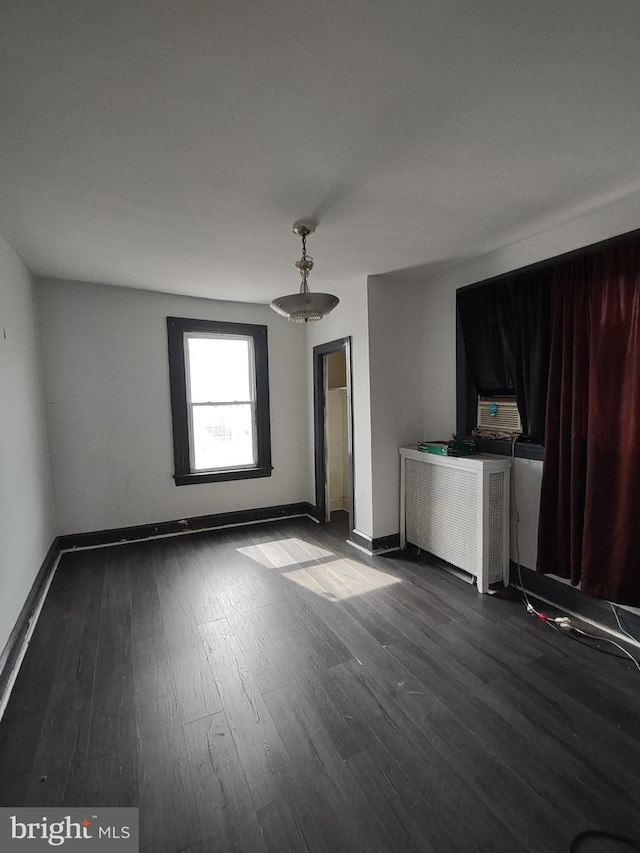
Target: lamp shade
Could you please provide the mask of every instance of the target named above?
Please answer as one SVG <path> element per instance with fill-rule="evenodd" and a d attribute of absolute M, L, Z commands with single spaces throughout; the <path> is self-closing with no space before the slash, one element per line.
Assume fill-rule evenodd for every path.
<path fill-rule="evenodd" d="M 329 294 L 307 291 L 275 298 L 269 305 L 272 309 L 292 322 L 303 323 L 320 320 L 334 309 L 339 302 L 337 297 Z"/>

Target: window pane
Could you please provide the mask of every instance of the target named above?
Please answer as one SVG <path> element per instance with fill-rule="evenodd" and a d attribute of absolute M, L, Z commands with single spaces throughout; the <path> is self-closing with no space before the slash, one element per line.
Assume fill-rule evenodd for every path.
<path fill-rule="evenodd" d="M 241 400 L 247 401 L 252 400 L 250 363 L 251 353 L 250 341 L 241 338 L 231 339 L 211 337 L 189 337 L 187 352 L 189 363 L 191 402 L 220 402 Z"/>
<path fill-rule="evenodd" d="M 195 406 L 191 408 L 193 419 L 193 470 L 197 471 L 238 466 L 250 466 L 256 464 L 253 436 L 253 408 L 251 404 L 244 405 L 206 406 Z"/>

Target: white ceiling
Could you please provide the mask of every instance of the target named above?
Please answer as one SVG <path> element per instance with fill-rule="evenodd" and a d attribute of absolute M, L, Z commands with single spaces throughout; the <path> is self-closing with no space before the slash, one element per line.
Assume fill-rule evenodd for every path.
<path fill-rule="evenodd" d="M 289 228 L 298 217 L 314 217 L 320 224 L 308 247 L 317 264 L 309 281 L 313 290 L 331 290 L 332 284 L 412 266 L 427 270 L 503 246 L 640 191 L 640 4 L 635 0 L 358 0 L 318 0 L 314 3 L 271 0 L 3 0 L 0 31 L 0 230 L 34 273 L 225 299 L 261 301 L 298 289 L 299 279 L 293 266 L 301 245 Z"/>

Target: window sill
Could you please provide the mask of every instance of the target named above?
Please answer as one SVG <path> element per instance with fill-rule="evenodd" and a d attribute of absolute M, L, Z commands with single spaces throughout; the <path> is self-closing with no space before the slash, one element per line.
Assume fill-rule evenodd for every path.
<path fill-rule="evenodd" d="M 270 466 L 245 469 L 198 473 L 176 474 L 174 476 L 175 485 L 179 486 L 204 483 L 219 482 L 266 477 L 271 476 L 273 468 Z"/>
<path fill-rule="evenodd" d="M 515 447 L 515 455 L 513 451 L 513 442 L 507 439 L 485 439 L 474 436 L 469 437 L 474 441 L 479 452 L 511 457 L 513 454 L 517 458 L 522 458 L 542 461 L 544 457 L 544 446 L 526 442 L 516 442 Z"/>

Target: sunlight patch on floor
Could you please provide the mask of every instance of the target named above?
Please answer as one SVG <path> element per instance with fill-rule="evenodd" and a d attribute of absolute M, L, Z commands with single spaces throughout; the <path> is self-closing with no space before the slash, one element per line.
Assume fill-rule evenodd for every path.
<path fill-rule="evenodd" d="M 237 551 L 268 568 L 283 568 L 305 562 L 334 556 L 333 552 L 297 538 L 290 538 L 274 541 L 268 541 L 255 545 L 238 548 Z M 290 551 L 300 556 L 294 557 Z"/>
<path fill-rule="evenodd" d="M 312 592 L 331 601 L 340 601 L 379 590 L 403 582 L 398 578 L 392 577 L 378 570 L 370 569 L 367 577 L 359 578 L 357 584 L 357 590 L 341 582 L 339 577 L 341 568 L 344 564 L 342 560 L 338 559 L 309 569 L 303 568 L 283 573 L 283 576 Z"/>

